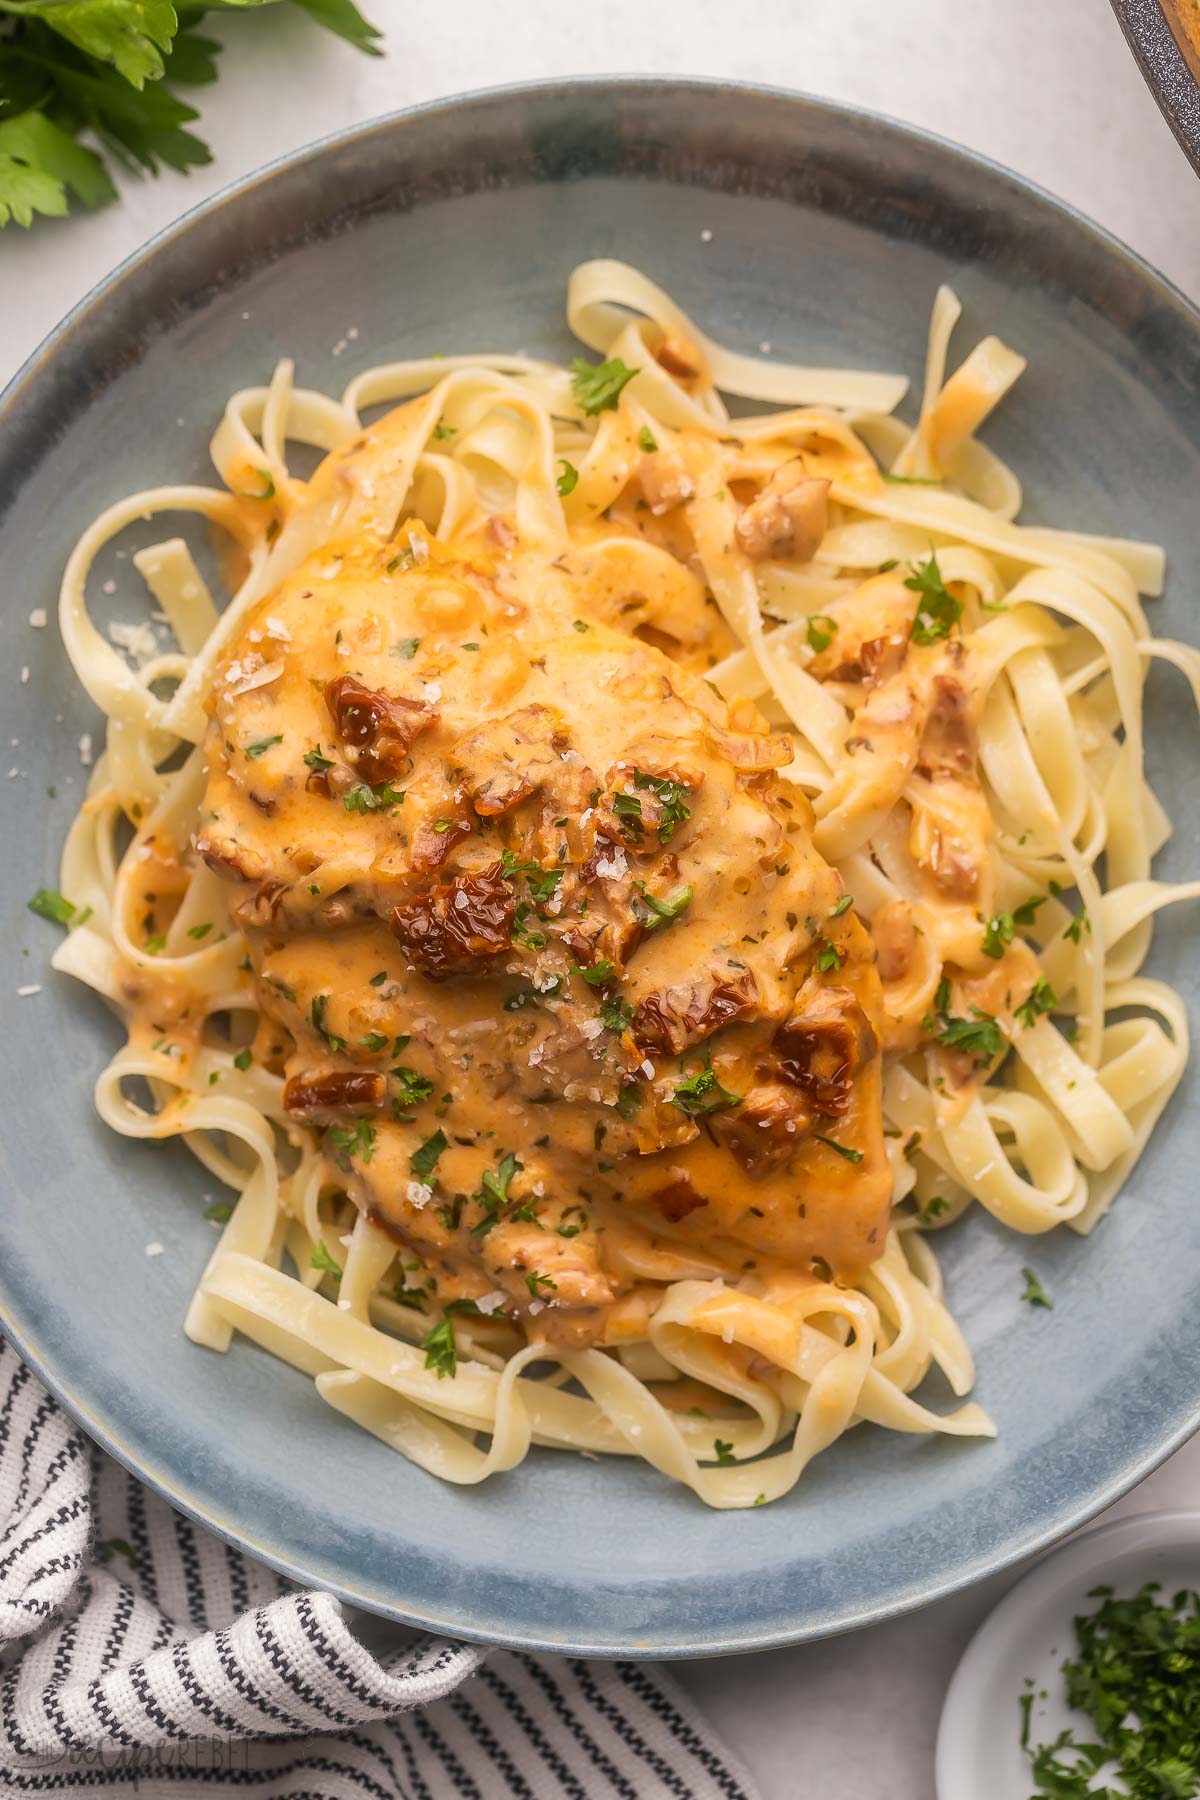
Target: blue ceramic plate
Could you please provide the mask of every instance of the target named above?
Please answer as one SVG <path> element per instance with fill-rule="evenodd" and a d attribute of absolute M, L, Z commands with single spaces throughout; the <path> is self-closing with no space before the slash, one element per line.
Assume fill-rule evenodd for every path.
<path fill-rule="evenodd" d="M 212 1243 L 202 1173 L 181 1148 L 130 1145 L 99 1125 L 89 1095 L 115 1026 L 88 993 L 47 971 L 52 929 L 25 912 L 26 897 L 55 874 L 61 841 L 80 792 L 79 734 L 96 726 L 53 632 L 27 629 L 30 607 L 53 607 L 61 565 L 80 526 L 115 497 L 163 478 L 207 479 L 206 441 L 227 394 L 293 353 L 305 383 L 338 389 L 357 367 L 398 354 L 509 346 L 566 355 L 563 296 L 570 267 L 587 256 L 619 255 L 650 272 L 720 339 L 749 350 L 768 338 L 781 358 L 920 372 L 932 292 L 949 279 L 966 301 L 965 338 L 992 329 L 1030 356 L 1030 371 L 988 435 L 1025 478 L 1029 520 L 1162 539 L 1171 554 L 1170 596 L 1154 608 L 1161 632 L 1195 636 L 1200 569 L 1200 317 L 1160 279 L 1096 229 L 1003 171 L 889 122 L 795 97 L 721 85 L 602 81 L 476 96 L 393 117 L 293 158 L 201 209 L 116 273 L 51 339 L 9 390 L 0 419 L 0 550 L 7 649 L 3 722 L 17 776 L 6 784 L 0 1052 L 0 1313 L 23 1352 L 95 1437 L 188 1512 L 267 1561 L 377 1612 L 504 1644 L 601 1654 L 690 1655 L 779 1645 L 861 1624 L 933 1599 L 1051 1541 L 1123 1492 L 1195 1428 L 1200 1401 L 1196 1077 L 1188 1076 L 1122 1200 L 1089 1242 L 1064 1232 L 1035 1251 L 1056 1308 L 1036 1313 L 1019 1301 L 1028 1246 L 978 1213 L 940 1239 L 955 1309 L 979 1358 L 979 1398 L 999 1423 L 997 1442 L 920 1441 L 863 1428 L 825 1455 L 784 1503 L 748 1513 L 710 1512 L 642 1464 L 535 1453 L 518 1471 L 475 1490 L 440 1485 L 322 1406 L 306 1379 L 242 1342 L 224 1359 L 193 1347 L 181 1331 L 187 1299 Z M 1196 727 L 1181 681 L 1151 676 L 1151 773 L 1180 828 L 1162 863 L 1174 875 L 1197 869 Z M 1158 923 L 1155 968 L 1190 994 L 1197 982 L 1180 910 Z"/>

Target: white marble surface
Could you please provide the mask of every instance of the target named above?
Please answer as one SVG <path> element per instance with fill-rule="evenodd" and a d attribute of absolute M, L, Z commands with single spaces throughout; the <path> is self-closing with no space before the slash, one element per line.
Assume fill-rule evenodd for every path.
<path fill-rule="evenodd" d="M 866 104 L 957 139 L 1013 167 L 1092 214 L 1200 298 L 1200 187 L 1153 105 L 1104 0 L 777 0 L 607 0 L 595 7 L 567 6 L 560 0 L 462 0 L 448 13 L 403 0 L 364 0 L 367 12 L 386 30 L 387 58 L 370 62 L 296 18 L 268 14 L 223 20 L 216 28 L 228 45 L 221 84 L 202 94 L 205 131 L 217 151 L 214 164 L 191 177 L 127 183 L 117 208 L 0 238 L 0 382 L 7 378 L 66 310 L 117 262 L 190 205 L 268 159 L 341 126 L 410 103 L 497 82 L 586 72 L 693 73 L 764 80 Z M 686 1666 L 682 1677 L 758 1778 L 766 1800 L 931 1800 L 933 1743 L 942 1692 L 966 1637 L 1010 1578 L 1001 1579 L 917 1615 L 812 1648 Z M 1149 1479 L 1119 1510 L 1200 1504 L 1200 1441 Z"/>

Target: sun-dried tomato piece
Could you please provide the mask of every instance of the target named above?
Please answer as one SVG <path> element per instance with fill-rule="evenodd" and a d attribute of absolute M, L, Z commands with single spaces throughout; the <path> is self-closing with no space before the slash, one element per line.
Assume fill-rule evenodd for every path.
<path fill-rule="evenodd" d="M 970 774 L 974 770 L 977 746 L 970 699 L 961 682 L 952 676 L 940 674 L 935 678 L 932 704 L 922 737 L 917 762 L 918 773 L 929 777 Z"/>
<path fill-rule="evenodd" d="M 381 1109 L 386 1097 L 386 1080 L 381 1072 L 336 1069 L 292 1076 L 285 1085 L 283 1097 L 284 1110 L 294 1117 L 317 1123 L 327 1123 L 344 1116 L 363 1116 Z"/>
<path fill-rule="evenodd" d="M 500 861 L 483 870 L 459 874 L 392 910 L 390 928 L 417 968 L 431 980 L 476 967 L 481 959 L 509 949 L 516 902 L 512 884 L 504 878 Z"/>
<path fill-rule="evenodd" d="M 274 922 L 286 895 L 291 891 L 288 883 L 278 878 L 269 878 L 259 883 L 252 896 L 238 904 L 234 910 L 238 921 L 244 925 L 264 927 Z"/>
<path fill-rule="evenodd" d="M 426 817 L 417 824 L 412 837 L 411 853 L 412 867 L 417 873 L 428 873 L 441 867 L 457 844 L 471 835 L 471 823 L 460 796 L 454 796 L 447 804 L 447 812 L 435 818 Z"/>
<path fill-rule="evenodd" d="M 799 1094 L 781 1085 L 774 1083 L 751 1088 L 738 1108 L 713 1112 L 707 1120 L 708 1128 L 749 1175 L 756 1178 L 765 1176 L 786 1161 L 812 1125 L 812 1115 Z"/>
<path fill-rule="evenodd" d="M 365 782 L 374 785 L 402 774 L 414 741 L 439 715 L 428 703 L 371 689 L 349 673 L 329 681 L 324 691 L 324 698 L 345 751 L 346 759 Z"/>
<path fill-rule="evenodd" d="M 676 1223 L 698 1209 L 708 1205 L 706 1197 L 698 1193 L 687 1176 L 679 1176 L 650 1195 L 650 1201 L 670 1223 Z"/>
<path fill-rule="evenodd" d="M 704 979 L 694 984 L 682 984 L 645 996 L 635 1009 L 631 1030 L 638 1047 L 651 1052 L 678 1055 L 725 1025 L 751 1012 L 758 1000 L 757 982 L 750 972 L 733 978 Z"/>
<path fill-rule="evenodd" d="M 875 1033 L 852 991 L 836 984 L 809 984 L 800 994 L 805 1006 L 778 1029 L 772 1041 L 777 1069 L 782 1079 L 799 1090 L 814 1109 L 828 1117 L 841 1117 L 849 1107 L 855 1070 L 876 1051 Z"/>

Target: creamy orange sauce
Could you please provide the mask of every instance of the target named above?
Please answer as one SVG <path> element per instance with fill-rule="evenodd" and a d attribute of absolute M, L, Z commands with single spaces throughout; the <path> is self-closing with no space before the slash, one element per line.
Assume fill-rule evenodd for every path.
<path fill-rule="evenodd" d="M 373 512 L 371 474 L 387 450 L 396 414 L 321 466 L 304 499 L 311 510 L 352 488 L 340 535 L 303 561 L 251 614 L 215 672 L 199 852 L 231 885 L 231 909 L 249 944 L 267 1053 L 287 1079 L 285 1106 L 322 1144 L 330 1179 L 433 1278 L 437 1299 L 474 1298 L 539 1338 L 570 1345 L 641 1337 L 662 1283 L 690 1275 L 851 1273 L 882 1253 L 892 1186 L 881 1126 L 882 1046 L 911 1049 L 947 948 L 958 944 L 965 979 L 1006 979 L 1011 966 L 978 968 L 979 917 L 991 907 L 986 849 L 991 827 L 974 768 L 975 687 L 961 644 L 909 645 L 915 602 L 900 574 L 865 583 L 813 670 L 852 708 L 859 767 L 878 783 L 881 816 L 908 795 L 910 857 L 946 940 L 922 990 L 911 920 L 893 919 L 881 977 L 875 944 L 813 840 L 814 818 L 804 794 L 781 774 L 792 748 L 747 702 L 728 703 L 702 675 L 733 643 L 697 572 L 668 466 L 645 491 L 668 496 L 661 517 L 639 500 L 636 451 L 608 517 L 579 528 L 565 554 L 523 545 L 511 519 L 479 518 L 452 544 Z M 823 497 L 799 468 L 804 494 L 770 454 L 762 458 L 763 529 L 802 530 Z M 682 495 L 710 448 L 681 466 Z"/>

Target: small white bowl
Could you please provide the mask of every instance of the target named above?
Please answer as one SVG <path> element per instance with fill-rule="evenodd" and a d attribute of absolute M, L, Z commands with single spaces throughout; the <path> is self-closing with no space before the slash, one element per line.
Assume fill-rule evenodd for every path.
<path fill-rule="evenodd" d="M 1030 1744 L 1050 1742 L 1068 1724 L 1086 1738 L 1086 1724 L 1066 1707 L 1060 1664 L 1075 1650 L 1073 1617 L 1094 1607 L 1087 1591 L 1104 1583 L 1127 1595 L 1148 1581 L 1160 1581 L 1165 1597 L 1182 1588 L 1200 1589 L 1200 1511 L 1142 1513 L 1097 1528 L 1067 1542 L 1031 1568 L 986 1619 L 969 1644 L 950 1683 L 943 1706 L 936 1748 L 937 1800 L 1030 1800 L 1030 1761 L 1020 1746 L 1021 1724 L 1020 1697 L 1032 1689 L 1035 1695 L 1031 1718 Z"/>

